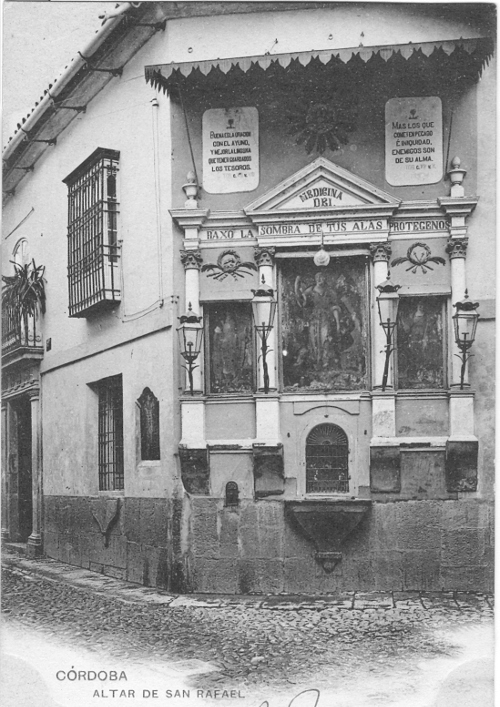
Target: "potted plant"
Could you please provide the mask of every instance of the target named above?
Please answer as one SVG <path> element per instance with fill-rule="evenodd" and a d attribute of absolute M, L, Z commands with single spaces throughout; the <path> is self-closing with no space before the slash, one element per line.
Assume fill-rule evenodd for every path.
<path fill-rule="evenodd" d="M 45 282 L 44 278 L 45 266 L 36 266 L 34 259 L 30 264 L 21 265 L 13 262 L 15 272 L 13 276 L 1 276 L 5 286 L 2 292 L 2 301 L 7 317 L 9 330 L 16 329 L 22 338 L 24 328 L 24 338 L 28 344 L 29 328 L 29 319 L 34 318 L 38 310 L 45 313 Z M 33 336 L 35 340 L 35 330 Z"/>

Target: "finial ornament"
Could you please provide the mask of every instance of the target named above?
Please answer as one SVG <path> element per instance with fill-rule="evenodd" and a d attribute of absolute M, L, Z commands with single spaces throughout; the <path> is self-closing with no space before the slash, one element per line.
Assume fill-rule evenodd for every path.
<path fill-rule="evenodd" d="M 195 173 L 193 171 L 189 171 L 186 177 L 187 181 L 182 187 L 187 199 L 184 205 L 186 209 L 197 209 L 198 207 L 197 201 L 198 193 L 198 186 Z"/>
<path fill-rule="evenodd" d="M 460 168 L 461 162 L 460 157 L 456 156 L 451 160 L 451 167 L 447 173 L 447 175 L 451 183 L 450 197 L 463 197 L 465 194 L 462 183 L 468 170 Z"/>

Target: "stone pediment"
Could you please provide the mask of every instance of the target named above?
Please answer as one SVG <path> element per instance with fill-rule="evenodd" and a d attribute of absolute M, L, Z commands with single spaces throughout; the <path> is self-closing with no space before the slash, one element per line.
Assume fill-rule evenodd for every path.
<path fill-rule="evenodd" d="M 306 211 L 327 211 L 336 210 L 363 211 L 372 208 L 390 209 L 399 206 L 400 200 L 358 176 L 324 158 L 320 157 L 310 164 L 282 182 L 247 206 L 244 212 L 251 217 L 270 212 L 278 212 L 294 214 Z"/>

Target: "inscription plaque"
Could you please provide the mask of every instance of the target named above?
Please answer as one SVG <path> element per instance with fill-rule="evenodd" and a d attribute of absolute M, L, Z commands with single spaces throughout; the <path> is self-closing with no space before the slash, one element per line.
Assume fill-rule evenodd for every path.
<path fill-rule="evenodd" d="M 437 183 L 441 180 L 443 171 L 442 103 L 440 97 L 414 97 L 410 98 L 394 98 L 387 101 L 385 109 L 385 151 L 386 179 L 388 183 L 394 186 L 420 185 Z"/>
<path fill-rule="evenodd" d="M 251 191 L 257 188 L 259 181 L 259 155 L 258 112 L 255 107 L 240 107 L 227 109 L 210 109 L 204 112 L 202 122 L 203 146 L 203 186 L 206 191 L 213 194 Z"/>

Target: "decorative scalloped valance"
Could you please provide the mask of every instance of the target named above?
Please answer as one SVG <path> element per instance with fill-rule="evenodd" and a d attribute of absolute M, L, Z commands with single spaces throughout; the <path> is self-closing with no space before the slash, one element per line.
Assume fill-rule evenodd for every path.
<path fill-rule="evenodd" d="M 427 42 L 423 43 L 350 48 L 269 55 L 252 56 L 145 66 L 145 79 L 158 89 L 168 91 L 177 86 L 182 87 L 203 82 L 236 79 L 244 74 L 255 74 L 258 78 L 265 74 L 274 77 L 307 67 L 312 63 L 334 69 L 343 65 L 353 69 L 375 69 L 407 67 L 435 69 L 458 79 L 471 78 L 477 81 L 484 66 L 493 54 L 494 46 L 491 38 L 475 38 Z"/>

